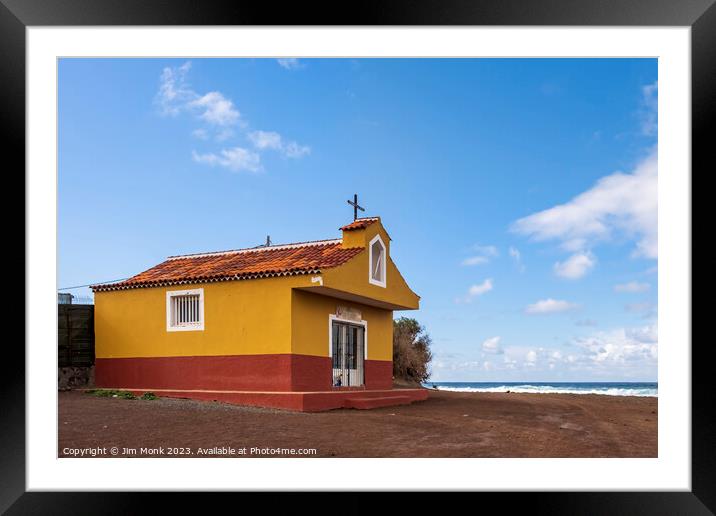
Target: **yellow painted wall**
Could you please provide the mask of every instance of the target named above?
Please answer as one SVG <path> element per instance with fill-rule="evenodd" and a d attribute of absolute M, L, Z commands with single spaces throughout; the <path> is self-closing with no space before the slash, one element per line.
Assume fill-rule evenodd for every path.
<path fill-rule="evenodd" d="M 96 354 L 97 358 L 256 354 L 290 353 L 290 305 L 292 284 L 311 283 L 308 276 L 297 277 L 271 278 L 124 290 L 95 293 L 95 320 Z M 205 327 L 203 331 L 184 331 L 166 332 L 166 290 L 185 290 L 194 288 L 204 288 Z"/>
<path fill-rule="evenodd" d="M 369 250 L 367 249 L 342 266 L 325 270 L 323 276 L 323 286 L 402 306 L 406 309 L 417 309 L 419 305 L 419 297 L 410 289 L 390 257 L 390 238 L 378 221 L 363 230 L 348 231 L 344 232 L 344 241 L 349 234 L 354 244 L 364 242 L 360 245 L 367 245 L 375 235 L 379 234 L 388 251 L 386 274 L 386 288 L 369 283 Z"/>
<path fill-rule="evenodd" d="M 294 289 L 292 305 L 292 353 L 321 356 L 329 356 L 329 315 L 335 314 L 338 305 L 346 306 L 360 311 L 363 320 L 367 321 L 367 332 L 368 338 L 367 359 L 372 360 L 392 360 L 392 311 L 343 300 Z"/>
<path fill-rule="evenodd" d="M 376 234 L 380 233 L 382 239 L 389 252 L 390 248 L 390 238 L 380 221 L 378 221 L 362 229 L 343 231 L 342 238 L 342 245 L 344 248 L 359 247 L 365 247 Z"/>
<path fill-rule="evenodd" d="M 317 287 L 321 284 L 311 282 L 312 275 L 296 276 L 99 292 L 95 292 L 95 315 L 96 357 L 102 358 L 241 355 L 295 353 L 328 357 L 328 314 L 335 314 L 337 305 L 357 307 L 368 322 L 368 360 L 392 360 L 392 311 L 352 301 L 346 301 L 295 289 Z M 408 308 L 418 309 L 419 297 L 411 291 L 391 260 L 387 261 L 387 289 L 369 283 L 369 253 L 367 249 L 342 266 L 325 270 L 321 275 L 324 287 Z M 204 288 L 204 331 L 182 331 L 168 332 L 166 328 L 166 291 L 187 289 Z M 351 232 L 354 242 L 368 242 L 379 232 L 389 252 L 390 239 L 380 223 L 376 223 L 363 230 Z"/>

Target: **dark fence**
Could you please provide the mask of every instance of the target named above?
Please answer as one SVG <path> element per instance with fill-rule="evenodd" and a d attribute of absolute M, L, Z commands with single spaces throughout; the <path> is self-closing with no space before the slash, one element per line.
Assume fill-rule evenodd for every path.
<path fill-rule="evenodd" d="M 69 293 L 58 293 L 58 304 L 71 304 L 86 305 L 90 305 L 94 304 L 94 300 L 92 296 L 80 296 Z"/>
<path fill-rule="evenodd" d="M 81 367 L 94 365 L 95 356 L 94 313 L 94 305 L 58 304 L 58 367 L 66 367 L 77 366 Z"/>

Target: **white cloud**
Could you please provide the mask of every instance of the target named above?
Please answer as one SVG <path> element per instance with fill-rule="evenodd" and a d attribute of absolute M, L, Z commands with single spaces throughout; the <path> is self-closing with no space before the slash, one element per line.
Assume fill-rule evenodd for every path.
<path fill-rule="evenodd" d="M 534 315 L 539 314 L 548 314 L 565 312 L 577 308 L 576 304 L 562 300 L 557 300 L 550 298 L 546 299 L 540 300 L 533 304 L 528 305 L 525 311 L 528 314 Z"/>
<path fill-rule="evenodd" d="M 282 147 L 282 141 L 281 136 L 279 133 L 268 131 L 262 131 L 258 130 L 249 133 L 248 135 L 249 139 L 256 148 L 261 149 L 272 149 L 277 150 Z"/>
<path fill-rule="evenodd" d="M 198 93 L 191 88 L 187 81 L 187 75 L 192 66 L 189 61 L 178 67 L 167 67 L 163 69 L 160 79 L 160 86 L 155 101 L 163 115 L 177 115 L 183 112 L 192 114 L 206 126 L 193 130 L 192 135 L 197 139 L 208 141 L 212 135 L 216 142 L 224 142 L 235 136 L 234 130 L 238 127 L 241 132 L 248 132 L 248 124 L 243 120 L 239 111 L 232 101 L 219 91 L 213 91 L 203 94 Z M 262 171 L 259 154 L 240 147 L 234 147 L 221 150 L 217 153 L 212 152 L 200 154 L 193 150 L 192 155 L 195 162 L 212 165 L 218 165 L 236 171 L 245 170 L 255 172 Z M 311 153 L 311 147 L 304 145 L 300 145 L 294 141 L 284 141 L 279 133 L 270 131 L 252 131 L 247 135 L 257 150 L 277 150 L 289 158 L 299 158 Z M 286 66 L 301 66 L 296 59 L 289 61 Z"/>
<path fill-rule="evenodd" d="M 178 67 L 168 67 L 164 68 L 160 77 L 160 86 L 155 101 L 159 106 L 161 113 L 165 115 L 177 115 L 184 111 L 194 112 L 199 118 L 212 125 L 227 126 L 236 124 L 241 116 L 232 101 L 219 92 L 214 91 L 202 95 L 193 90 L 187 82 L 187 75 L 191 68 L 191 62 L 189 61 Z"/>
<path fill-rule="evenodd" d="M 310 154 L 311 150 L 309 146 L 300 145 L 292 141 L 287 144 L 284 148 L 284 153 L 287 157 L 292 158 L 299 158 L 305 155 Z"/>
<path fill-rule="evenodd" d="M 476 245 L 472 248 L 476 254 L 463 260 L 460 265 L 467 266 L 472 266 L 484 264 L 489 262 L 491 258 L 497 257 L 499 253 L 496 247 L 491 245 L 485 246 Z"/>
<path fill-rule="evenodd" d="M 658 339 L 658 328 L 656 324 L 645 326 L 638 328 L 625 329 L 625 336 L 630 339 L 642 343 L 657 343 Z"/>
<path fill-rule="evenodd" d="M 285 142 L 280 134 L 276 132 L 256 130 L 248 133 L 248 137 L 256 149 L 263 150 L 275 150 L 280 152 L 285 156 L 289 158 L 299 158 L 310 153 L 310 147 L 301 145 L 293 141 L 289 142 Z"/>
<path fill-rule="evenodd" d="M 487 257 L 481 256 L 475 256 L 464 259 L 461 263 L 461 265 L 468 266 L 480 265 L 483 264 L 488 263 L 489 259 Z"/>
<path fill-rule="evenodd" d="M 642 99 L 641 122 L 641 129 L 643 134 L 649 136 L 657 135 L 658 125 L 658 82 L 656 81 L 653 83 L 642 87 Z"/>
<path fill-rule="evenodd" d="M 205 164 L 212 166 L 221 166 L 235 172 L 243 171 L 256 172 L 260 172 L 262 168 L 260 160 L 260 156 L 256 153 L 240 147 L 221 150 L 219 155 L 213 153 L 199 154 L 193 151 L 192 156 L 195 162 Z"/>
<path fill-rule="evenodd" d="M 512 258 L 520 272 L 525 272 L 525 267 L 522 261 L 521 254 L 519 250 L 511 246 L 508 250 L 509 256 Z"/>
<path fill-rule="evenodd" d="M 461 303 L 468 303 L 472 301 L 475 297 L 480 296 L 492 290 L 493 288 L 493 283 L 492 279 L 485 279 L 482 283 L 473 285 L 468 289 L 467 295 L 463 298 L 457 299 L 456 302 Z"/>
<path fill-rule="evenodd" d="M 189 109 L 195 109 L 199 112 L 198 117 L 208 123 L 221 126 L 227 126 L 236 124 L 239 120 L 240 114 L 232 102 L 219 92 L 214 91 L 206 94 L 188 103 Z"/>
<path fill-rule="evenodd" d="M 499 343 L 500 343 L 501 338 L 500 336 L 496 336 L 486 339 L 482 344 L 482 350 L 487 353 L 497 354 L 501 354 L 502 350 Z"/>
<path fill-rule="evenodd" d="M 554 265 L 554 271 L 557 276 L 568 279 L 578 279 L 584 276 L 596 263 L 596 259 L 591 252 L 580 252 L 572 255 L 565 262 L 556 262 Z"/>
<path fill-rule="evenodd" d="M 527 363 L 532 363 L 532 364 L 536 363 L 537 359 L 537 353 L 533 350 L 529 350 L 525 357 Z"/>
<path fill-rule="evenodd" d="M 219 164 L 220 157 L 212 153 L 200 154 L 195 151 L 192 151 L 192 157 L 195 162 L 200 163 L 211 165 L 213 166 Z"/>
<path fill-rule="evenodd" d="M 634 255 L 657 259 L 657 154 L 654 148 L 630 173 L 617 172 L 602 178 L 590 189 L 578 195 L 568 202 L 533 214 L 515 221 L 511 227 L 512 231 L 527 236 L 536 241 L 559 240 L 564 249 L 574 252 L 587 250 L 599 242 L 610 241 L 618 232 L 637 239 Z"/>
<path fill-rule="evenodd" d="M 487 279 L 478 285 L 472 285 L 469 289 L 468 293 L 472 297 L 481 295 L 491 290 L 492 290 L 493 286 L 492 279 Z"/>
<path fill-rule="evenodd" d="M 178 115 L 186 103 L 196 98 L 196 93 L 190 89 L 186 81 L 186 77 L 191 67 L 191 63 L 189 61 L 176 68 L 168 67 L 164 68 L 160 77 L 160 87 L 155 99 L 163 115 Z"/>
<path fill-rule="evenodd" d="M 296 58 L 280 58 L 276 60 L 280 66 L 286 69 L 291 70 L 295 70 L 303 67 L 303 64 Z"/>
<path fill-rule="evenodd" d="M 489 379 L 493 381 L 505 381 L 509 378 L 519 381 L 545 379 L 544 372 L 555 372 L 563 380 L 634 381 L 655 378 L 658 358 L 657 324 L 651 324 L 639 327 L 623 327 L 605 331 L 595 332 L 586 336 L 576 337 L 559 347 L 512 346 L 502 347 L 496 336 L 484 341 L 481 362 L 476 357 L 437 353 L 432 369 L 438 372 L 441 381 L 449 380 L 460 381 L 477 378 Z M 474 376 L 484 371 L 494 372 L 496 375 Z M 491 353 L 491 349 L 500 349 L 500 353 Z"/>
<path fill-rule="evenodd" d="M 622 328 L 606 332 L 600 332 L 594 335 L 575 340 L 575 344 L 585 350 L 588 359 L 597 364 L 623 364 L 631 362 L 642 362 L 651 363 L 656 361 L 658 354 L 658 333 L 656 325 L 633 329 Z"/>
<path fill-rule="evenodd" d="M 504 358 L 503 362 L 505 370 L 506 369 L 512 370 L 516 369 L 517 361 L 505 355 Z"/>
<path fill-rule="evenodd" d="M 618 284 L 614 286 L 614 291 L 622 293 L 642 293 L 647 291 L 651 288 L 649 283 L 641 283 L 633 281 L 626 283 L 622 284 Z"/>

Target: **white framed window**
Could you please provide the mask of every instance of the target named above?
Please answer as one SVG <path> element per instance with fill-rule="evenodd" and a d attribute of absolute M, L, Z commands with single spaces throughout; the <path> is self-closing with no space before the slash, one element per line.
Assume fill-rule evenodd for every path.
<path fill-rule="evenodd" d="M 386 262 L 387 258 L 386 248 L 379 234 L 377 235 L 369 242 L 369 283 L 385 288 L 386 286 Z"/>
<path fill-rule="evenodd" d="M 204 293 L 203 289 L 194 289 L 190 290 L 185 290 L 167 291 L 166 296 L 166 311 L 167 331 L 200 331 L 204 330 Z"/>

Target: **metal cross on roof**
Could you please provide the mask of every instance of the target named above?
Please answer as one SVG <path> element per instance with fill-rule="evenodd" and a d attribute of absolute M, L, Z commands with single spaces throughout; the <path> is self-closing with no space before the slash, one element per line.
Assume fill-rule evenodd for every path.
<path fill-rule="evenodd" d="M 346 202 L 354 207 L 354 220 L 358 219 L 357 214 L 358 210 L 365 211 L 365 209 L 358 204 L 358 198 L 357 194 L 354 194 L 354 198 L 353 201 L 349 200 Z"/>

